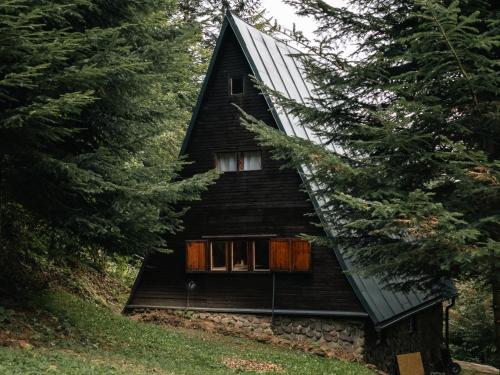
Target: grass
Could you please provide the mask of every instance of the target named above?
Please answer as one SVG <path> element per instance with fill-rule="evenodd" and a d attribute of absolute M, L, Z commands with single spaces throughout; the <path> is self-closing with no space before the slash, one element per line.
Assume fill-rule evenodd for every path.
<path fill-rule="evenodd" d="M 319 374 L 366 375 L 374 373 L 360 364 L 335 360 L 255 342 L 247 339 L 229 337 L 205 332 L 166 327 L 131 320 L 107 308 L 96 305 L 63 291 L 51 291 L 29 300 L 22 306 L 0 313 L 0 374 L 203 374 L 207 374 L 255 373 L 248 364 L 258 366 L 253 368 L 269 368 L 269 373 L 292 374 Z"/>

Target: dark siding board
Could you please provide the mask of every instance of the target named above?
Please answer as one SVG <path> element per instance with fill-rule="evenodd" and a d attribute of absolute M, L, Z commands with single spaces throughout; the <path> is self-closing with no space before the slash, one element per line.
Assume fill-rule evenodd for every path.
<path fill-rule="evenodd" d="M 269 233 L 284 237 L 294 237 L 301 233 L 320 234 L 320 229 L 310 223 L 313 207 L 307 196 L 300 188 L 301 179 L 295 170 L 281 169 L 282 163 L 272 159 L 270 150 L 260 147 L 252 134 L 240 125 L 237 110 L 231 103 L 235 103 L 257 118 L 276 128 L 275 123 L 262 95 L 247 80 L 246 95 L 239 97 L 228 97 L 227 92 L 227 77 L 229 73 L 252 74 L 232 32 L 228 31 L 226 35 L 203 102 L 187 148 L 190 164 L 182 171 L 185 177 L 214 168 L 214 152 L 225 150 L 262 149 L 263 170 L 257 171 L 224 174 L 202 197 L 201 201 L 190 204 L 191 208 L 184 218 L 184 231 L 167 239 L 169 248 L 174 250 L 173 254 L 151 256 L 131 303 L 137 305 L 187 306 L 186 284 L 190 281 L 196 282 L 196 288 L 190 294 L 190 306 L 197 307 L 246 308 L 272 308 L 272 277 L 271 273 L 253 274 L 237 274 L 185 273 L 185 241 L 200 239 L 206 235 L 227 235 Z M 338 263 L 332 250 L 313 246 L 311 256 L 312 271 L 304 274 L 276 273 L 275 308 L 284 309 L 363 311 Z"/>

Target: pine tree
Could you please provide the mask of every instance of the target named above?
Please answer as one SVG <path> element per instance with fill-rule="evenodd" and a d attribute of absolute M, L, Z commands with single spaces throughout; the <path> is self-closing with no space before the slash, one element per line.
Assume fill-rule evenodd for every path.
<path fill-rule="evenodd" d="M 211 51 L 216 43 L 225 14 L 229 10 L 250 24 L 260 29 L 268 27 L 268 23 L 264 14 L 265 10 L 262 6 L 261 0 L 180 0 L 180 7 L 185 19 L 198 22 L 202 26 L 204 37 L 205 46 Z"/>
<path fill-rule="evenodd" d="M 180 229 L 182 211 L 176 208 L 176 202 L 197 199 L 214 177 L 213 172 L 179 181 L 178 174 L 184 162 L 177 160 L 180 141 L 196 92 L 196 72 L 190 47 L 200 39 L 199 31 L 187 27 L 178 16 L 177 2 L 170 0 L 73 1 L 15 0 L 0 4 L 1 65 L 0 70 L 0 143 L 2 242 L 0 264 L 4 270 L 20 259 L 15 228 L 29 228 L 22 233 L 37 232 L 39 236 L 29 246 L 42 248 L 45 255 L 48 248 L 58 247 L 62 255 L 88 248 L 114 252 L 142 254 L 167 248 L 163 235 Z"/>
<path fill-rule="evenodd" d="M 247 116 L 243 122 L 255 132 L 263 143 L 274 147 L 276 157 L 287 161 L 291 166 L 310 165 L 329 203 L 323 207 L 326 224 L 335 234 L 329 241 L 349 253 L 357 267 L 353 271 L 378 276 L 393 288 L 404 290 L 418 286 L 425 291 L 445 290 L 448 279 L 478 280 L 493 290 L 497 353 L 500 349 L 500 121 L 498 48 L 500 43 L 498 4 L 482 0 L 441 2 L 437 0 L 399 1 L 372 0 L 352 1 L 348 8 L 334 7 L 321 0 L 288 0 L 301 14 L 313 16 L 319 23 L 319 43 L 310 43 L 301 37 L 295 38 L 305 51 L 302 57 L 307 75 L 316 87 L 313 99 L 305 105 L 288 100 L 277 93 L 270 92 L 285 108 L 311 127 L 325 141 L 323 146 L 285 136 Z M 354 42 L 356 49 L 349 57 L 338 45 L 339 40 Z"/>

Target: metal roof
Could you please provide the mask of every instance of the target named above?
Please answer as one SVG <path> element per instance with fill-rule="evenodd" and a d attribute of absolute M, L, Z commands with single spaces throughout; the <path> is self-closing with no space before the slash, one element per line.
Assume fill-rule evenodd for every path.
<path fill-rule="evenodd" d="M 254 76 L 272 90 L 277 91 L 286 97 L 304 103 L 311 97 L 314 89 L 312 84 L 306 80 L 301 61 L 297 58 L 298 50 L 279 41 L 255 28 L 228 12 L 225 18 L 199 98 L 181 150 L 181 154 L 185 153 L 191 132 L 196 120 L 211 73 L 226 30 L 230 27 L 233 31 L 240 45 Z M 442 300 L 442 298 L 434 296 L 430 297 L 416 290 L 405 293 L 386 289 L 380 280 L 374 277 L 365 277 L 355 273 L 345 273 L 354 291 L 376 327 L 383 328 Z M 264 93 L 265 98 L 271 112 L 280 130 L 291 136 L 295 136 L 312 141 L 318 144 L 323 144 L 320 138 L 297 118 L 273 103 L 272 98 Z M 320 193 L 319 184 L 310 178 L 306 186 L 319 218 L 323 221 L 321 207 L 329 200 Z M 334 251 L 343 270 L 347 271 L 351 268 L 348 257 L 337 247 Z M 307 166 L 302 166 L 298 171 L 302 178 L 313 175 Z M 326 228 L 326 232 L 334 238 L 334 234 Z"/>

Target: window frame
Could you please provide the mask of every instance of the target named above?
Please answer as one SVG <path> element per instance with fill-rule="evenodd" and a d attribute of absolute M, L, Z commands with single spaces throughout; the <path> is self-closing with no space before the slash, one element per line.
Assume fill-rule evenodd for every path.
<path fill-rule="evenodd" d="M 224 240 L 219 240 L 217 241 L 209 241 L 209 253 L 210 261 L 209 266 L 210 264 L 209 271 L 212 272 L 227 272 L 229 271 L 228 258 L 228 243 L 232 249 L 232 241 Z M 225 265 L 224 267 L 215 267 L 214 269 L 213 254 L 213 243 L 216 242 L 220 242 L 224 243 Z"/>
<path fill-rule="evenodd" d="M 268 246 L 267 247 L 268 267 L 265 269 L 257 269 L 255 265 L 256 265 L 256 248 L 255 244 L 256 240 L 254 239 L 250 241 L 252 241 L 252 270 L 255 272 L 271 272 L 270 261 L 270 249 L 269 247 L 270 243 L 270 239 L 267 239 Z"/>
<path fill-rule="evenodd" d="M 250 272 L 253 267 L 251 263 L 251 257 L 249 257 L 249 242 L 254 242 L 253 240 L 243 239 L 238 240 L 236 239 L 232 239 L 227 242 L 231 242 L 230 259 L 230 272 Z M 234 242 L 237 242 L 235 241 L 240 241 L 244 243 L 244 252 L 246 252 L 246 258 L 247 264 L 246 269 L 235 269 L 234 266 Z M 253 246 L 252 244 L 252 248 L 253 250 Z"/>
<path fill-rule="evenodd" d="M 245 74 L 243 73 L 230 73 L 232 74 L 228 74 L 228 93 L 230 97 L 236 97 L 245 95 L 246 91 L 246 83 Z M 238 93 L 233 93 L 233 79 L 241 79 L 242 85 L 242 91 Z"/>

